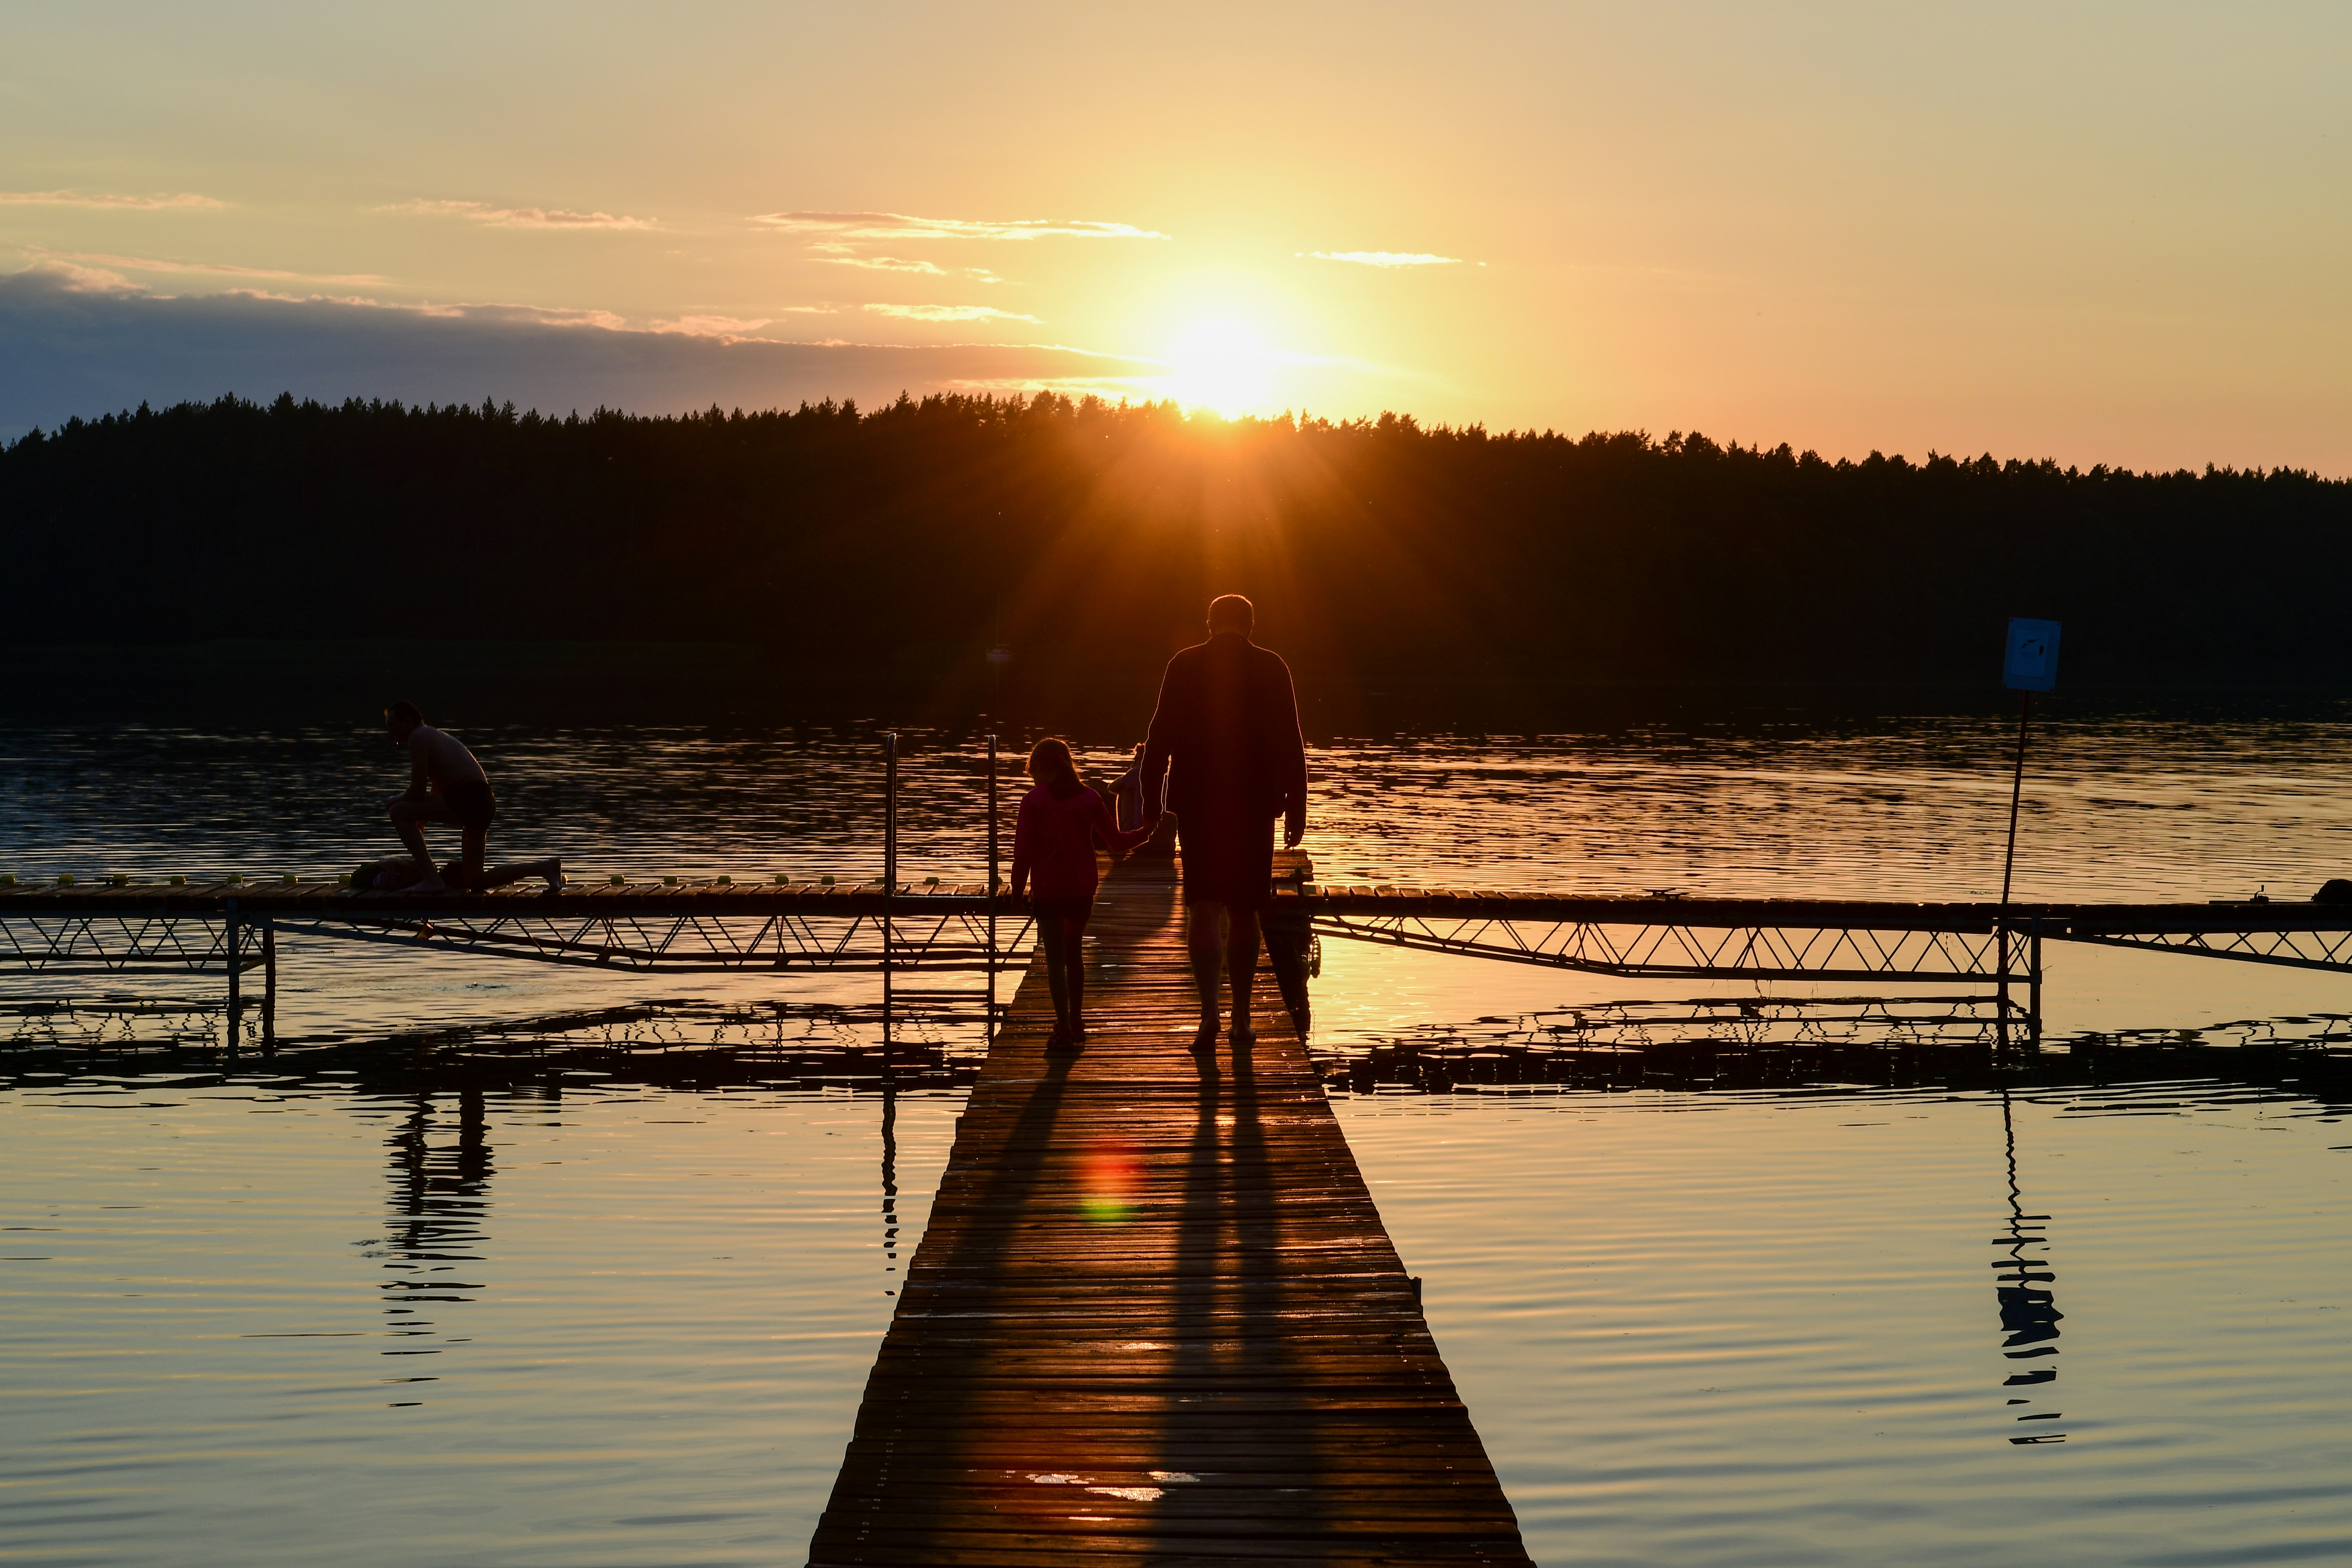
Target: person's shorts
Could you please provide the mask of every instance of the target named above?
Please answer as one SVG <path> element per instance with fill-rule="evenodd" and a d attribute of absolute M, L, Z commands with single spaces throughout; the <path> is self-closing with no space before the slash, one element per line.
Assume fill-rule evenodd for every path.
<path fill-rule="evenodd" d="M 1092 896 L 1039 896 L 1032 898 L 1031 906 L 1034 916 L 1040 920 L 1086 921 L 1090 918 L 1095 900 Z"/>
<path fill-rule="evenodd" d="M 1261 910 L 1271 903 L 1275 821 L 1272 817 L 1220 821 L 1178 818 L 1178 838 L 1183 900 L 1187 903 L 1217 902 L 1232 910 Z"/>
<path fill-rule="evenodd" d="M 496 801 L 489 784 L 484 780 L 459 780 L 445 785 L 441 793 L 445 805 L 463 828 L 473 831 L 487 831 L 495 817 Z"/>

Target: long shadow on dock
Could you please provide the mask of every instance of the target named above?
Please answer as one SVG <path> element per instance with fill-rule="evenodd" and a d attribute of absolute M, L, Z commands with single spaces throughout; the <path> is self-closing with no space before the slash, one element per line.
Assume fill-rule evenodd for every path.
<path fill-rule="evenodd" d="M 1044 1054 L 1050 1013 L 1041 973 L 1028 976 L 969 1101 L 927 1231 L 876 1364 L 835 1492 L 812 1544 L 813 1564 L 1528 1562 L 1512 1516 L 1300 1043 L 1284 1020 L 1271 1020 L 1255 1049 L 1203 1072 L 1186 1049 L 1193 1005 L 1168 867 L 1123 867 L 1105 890 L 1106 917 L 1124 950 L 1097 987 L 1094 1043 L 1074 1064 Z"/>

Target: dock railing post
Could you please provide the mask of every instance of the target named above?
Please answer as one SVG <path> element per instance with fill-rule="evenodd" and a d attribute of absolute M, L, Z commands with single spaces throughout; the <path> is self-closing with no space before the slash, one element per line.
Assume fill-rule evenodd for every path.
<path fill-rule="evenodd" d="M 227 966 L 227 1019 L 226 1044 L 229 1050 L 236 1050 L 241 1026 L 241 936 L 237 900 L 233 897 L 226 900 L 225 921 L 225 951 Z"/>
<path fill-rule="evenodd" d="M 992 731 L 987 734 L 988 773 L 986 788 L 988 880 L 987 927 L 987 987 L 984 1039 L 992 1045 L 996 1018 L 997 903 L 1000 861 L 998 788 L 998 735 Z"/>

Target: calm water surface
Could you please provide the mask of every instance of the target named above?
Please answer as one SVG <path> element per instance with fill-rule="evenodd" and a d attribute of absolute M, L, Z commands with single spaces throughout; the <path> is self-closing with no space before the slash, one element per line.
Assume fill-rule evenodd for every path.
<path fill-rule="evenodd" d="M 971 996 L 927 995 L 892 1025 L 920 1059 L 887 1098 L 870 1065 L 882 1026 L 870 979 L 625 978 L 289 942 L 277 1060 L 90 1058 L 92 1040 L 216 1039 L 217 1002 L 184 983 L 5 982 L 0 1115 L 0 1558 L 37 1563 L 631 1563 L 796 1562 L 805 1548 L 952 1131 L 957 1075 L 982 1038 Z M 2341 1038 L 2352 979 L 2177 958 L 2053 949 L 2048 1005 L 2056 1048 L 2033 1080 L 1803 1072 L 1768 1090 L 1630 1074 L 1612 1088 L 1482 1082 L 1573 1020 L 1629 1019 L 1632 1043 L 1705 1034 L 1693 1016 L 1738 1000 L 1801 1037 L 1873 1044 L 1908 1001 L 1654 986 L 1329 942 L 1316 998 L 1339 1110 L 1540 1563 L 2257 1563 L 2352 1558 L 2341 1411 L 2352 1395 L 2346 1134 L 2326 1072 L 2095 1083 L 2060 1053 L 2096 1038 L 2267 1044 Z M 1997 892 L 2008 733 L 1998 724 L 1927 721 L 1850 730 L 1419 741 L 1323 751 L 1310 849 L 1328 879 L 1935 898 Z M 2301 896 L 2352 864 L 2352 729 L 2339 724 L 2057 725 L 2038 745 L 2018 876 L 2025 897 Z M 404 784 L 394 753 L 367 733 L 0 732 L 0 871 L 329 875 L 383 850 L 380 804 Z M 578 874 L 875 872 L 879 783 L 867 737 L 633 731 L 467 734 L 500 786 L 496 856 L 562 853 Z M 722 1089 L 668 1089 L 558 1059 L 527 1079 L 398 1079 L 300 1049 L 450 1030 L 552 1044 L 772 1040 L 802 1065 Z M 984 774 L 975 748 L 919 737 L 907 765 L 903 864 L 919 875 L 978 872 Z M 1415 1051 L 1453 1065 L 1434 1077 L 1387 1069 Z"/>

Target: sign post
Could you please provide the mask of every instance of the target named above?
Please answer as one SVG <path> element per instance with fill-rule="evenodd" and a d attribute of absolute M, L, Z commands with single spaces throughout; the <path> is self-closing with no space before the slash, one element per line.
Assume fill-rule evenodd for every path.
<path fill-rule="evenodd" d="M 2009 622 L 2003 679 L 2004 687 L 2023 693 L 2012 784 L 2012 795 L 2000 900 L 2001 912 L 1997 935 L 2002 1019 L 2005 1026 L 2010 968 L 2007 910 L 2011 899 L 2022 781 L 2032 694 L 2053 690 L 2061 627 L 2059 622 L 2012 616 Z M 2035 1038 L 2039 1033 L 2039 932 L 2033 938 L 2034 953 L 2030 966 L 2032 988 L 2030 1016 Z"/>

